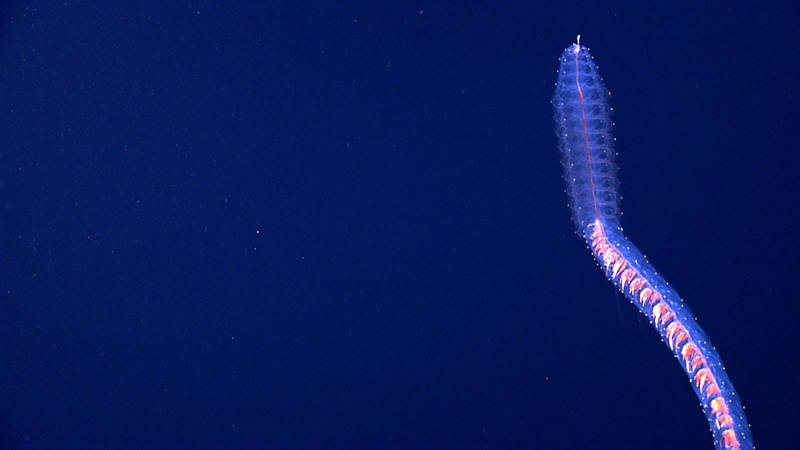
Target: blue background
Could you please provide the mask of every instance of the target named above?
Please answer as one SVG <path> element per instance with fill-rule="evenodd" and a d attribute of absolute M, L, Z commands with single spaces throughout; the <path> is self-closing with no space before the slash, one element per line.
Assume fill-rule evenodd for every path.
<path fill-rule="evenodd" d="M 5 3 L 0 9 L 0 150 L 2 217 L 0 332 L 0 448 L 331 447 L 711 448 L 713 439 L 687 379 L 648 323 L 606 280 L 570 224 L 550 106 L 559 55 L 581 32 L 613 94 L 625 232 L 679 291 L 717 347 L 747 410 L 759 448 L 793 448 L 797 410 L 798 218 L 799 46 L 796 7 L 737 3 L 699 6 L 433 2 L 102 2 L 98 4 L 48 1 Z"/>

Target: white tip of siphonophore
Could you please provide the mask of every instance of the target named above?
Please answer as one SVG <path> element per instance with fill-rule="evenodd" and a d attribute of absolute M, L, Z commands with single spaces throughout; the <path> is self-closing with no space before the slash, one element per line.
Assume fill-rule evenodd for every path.
<path fill-rule="evenodd" d="M 576 44 L 573 45 L 573 52 L 577 55 L 580 51 L 580 34 L 578 34 L 576 40 Z"/>

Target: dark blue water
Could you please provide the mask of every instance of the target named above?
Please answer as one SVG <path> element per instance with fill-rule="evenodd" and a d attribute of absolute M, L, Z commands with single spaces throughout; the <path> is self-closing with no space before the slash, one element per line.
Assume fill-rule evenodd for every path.
<path fill-rule="evenodd" d="M 759 448 L 793 448 L 796 388 L 799 247 L 797 66 L 800 55 L 796 8 L 725 5 L 709 7 L 486 4 L 455 2 L 106 2 L 93 6 L 48 1 L 7 3 L 0 7 L 0 161 L 1 173 L 0 448 L 19 448 L 498 447 L 545 448 L 712 448 L 708 426 L 682 370 L 643 317 L 607 282 L 573 228 L 566 202 L 550 104 L 560 54 L 581 32 L 613 94 L 625 231 L 685 299 L 719 351 L 745 406 Z"/>

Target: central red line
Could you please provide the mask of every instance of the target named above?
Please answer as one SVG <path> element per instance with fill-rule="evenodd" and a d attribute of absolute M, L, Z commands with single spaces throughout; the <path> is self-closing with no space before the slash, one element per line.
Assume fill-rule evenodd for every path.
<path fill-rule="evenodd" d="M 581 115 L 584 132 L 585 142 L 589 172 L 590 183 L 594 209 L 597 220 L 599 221 L 600 219 L 597 203 L 593 178 L 592 161 L 588 135 L 588 131 L 586 122 L 584 106 L 584 98 L 581 87 L 579 75 L 580 75 L 578 55 L 580 51 L 580 47 L 576 44 L 574 52 L 575 56 L 576 72 L 576 85 L 580 99 Z"/>

